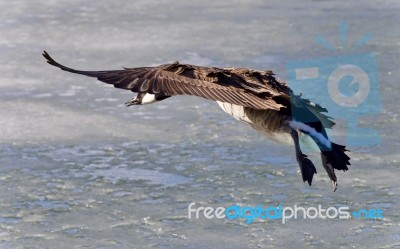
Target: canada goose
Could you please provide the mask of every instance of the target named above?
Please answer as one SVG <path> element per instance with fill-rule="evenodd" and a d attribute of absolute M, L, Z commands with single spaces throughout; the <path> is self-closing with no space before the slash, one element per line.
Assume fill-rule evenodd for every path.
<path fill-rule="evenodd" d="M 271 71 L 261 71 L 243 68 L 229 68 L 203 67 L 176 62 L 153 67 L 125 68 L 121 70 L 101 71 L 81 71 L 66 67 L 56 62 L 45 50 L 43 54 L 48 63 L 65 71 L 97 78 L 99 80 L 119 88 L 129 90 L 139 94 L 125 104 L 128 106 L 153 103 L 177 95 L 193 95 L 216 101 L 225 112 L 275 140 L 282 140 L 282 135 L 286 135 L 293 140 L 297 159 L 300 169 L 303 181 L 311 185 L 316 169 L 314 165 L 300 149 L 298 133 L 300 132 L 311 137 L 321 151 L 322 164 L 331 180 L 334 192 L 337 188 L 337 178 L 333 169 L 347 171 L 350 158 L 344 153 L 347 151 L 345 147 L 331 142 L 324 128 L 331 128 L 335 124 L 330 118 L 322 113 L 328 110 L 303 98 L 299 95 L 295 95 L 285 83 L 276 79 Z"/>

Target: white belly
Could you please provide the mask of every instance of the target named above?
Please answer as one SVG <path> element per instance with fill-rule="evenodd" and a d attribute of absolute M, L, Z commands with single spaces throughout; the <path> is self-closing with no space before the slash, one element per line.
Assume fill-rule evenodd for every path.
<path fill-rule="evenodd" d="M 268 131 L 263 127 L 258 124 L 253 122 L 246 114 L 243 106 L 240 106 L 228 103 L 222 102 L 217 101 L 218 105 L 227 113 L 236 119 L 249 125 L 253 128 L 261 132 L 269 138 L 275 141 L 286 144 L 291 145 L 293 145 L 293 141 L 289 133 L 280 132 L 278 133 L 272 133 Z"/>
<path fill-rule="evenodd" d="M 245 107 L 223 102 L 221 102 L 217 101 L 218 105 L 222 108 L 222 110 L 236 119 L 245 123 L 249 124 L 253 124 L 253 123 L 244 112 L 244 108 Z"/>

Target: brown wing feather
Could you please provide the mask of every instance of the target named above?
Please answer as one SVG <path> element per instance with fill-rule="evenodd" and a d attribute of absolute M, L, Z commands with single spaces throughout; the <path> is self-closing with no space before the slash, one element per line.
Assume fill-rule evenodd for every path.
<path fill-rule="evenodd" d="M 238 69 L 224 69 L 204 67 L 175 63 L 163 65 L 156 67 L 125 68 L 122 70 L 100 71 L 85 71 L 77 70 L 63 66 L 50 57 L 50 55 L 44 50 L 43 56 L 46 58 L 48 63 L 65 71 L 95 77 L 99 80 L 109 84 L 113 84 L 117 88 L 129 90 L 134 92 L 161 93 L 166 96 L 181 95 L 192 95 L 201 97 L 212 100 L 230 103 L 258 109 L 272 109 L 279 110 L 283 105 L 276 103 L 273 97 L 280 95 L 288 96 L 288 90 L 277 83 L 272 75 L 263 74 L 263 72 Z"/>

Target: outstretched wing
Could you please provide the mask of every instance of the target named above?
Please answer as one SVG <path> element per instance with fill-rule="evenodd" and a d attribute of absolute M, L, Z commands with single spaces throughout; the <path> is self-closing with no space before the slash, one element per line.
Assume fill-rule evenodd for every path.
<path fill-rule="evenodd" d="M 268 109 L 278 110 L 285 106 L 276 102 L 273 97 L 288 94 L 281 89 L 272 87 L 268 85 L 255 81 L 247 80 L 245 76 L 234 70 L 204 67 L 175 63 L 152 67 L 126 68 L 122 70 L 100 71 L 85 71 L 77 70 L 63 66 L 50 57 L 50 56 L 45 50 L 43 54 L 48 63 L 65 71 L 97 78 L 99 80 L 108 84 L 112 84 L 117 88 L 125 89 L 140 93 L 144 92 L 154 94 L 161 94 L 165 96 L 184 95 L 190 95 L 202 97 L 211 100 L 225 102 L 261 110 Z"/>

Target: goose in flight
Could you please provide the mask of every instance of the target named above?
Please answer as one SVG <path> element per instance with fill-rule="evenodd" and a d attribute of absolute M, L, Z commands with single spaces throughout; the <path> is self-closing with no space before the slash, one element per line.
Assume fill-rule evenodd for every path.
<path fill-rule="evenodd" d="M 350 163 L 344 146 L 332 142 L 327 135 L 325 128 L 331 128 L 334 124 L 330 117 L 325 115 L 326 109 L 303 98 L 299 95 L 295 95 L 291 89 L 283 82 L 276 79 L 271 71 L 262 71 L 243 68 L 226 68 L 206 67 L 184 64 L 178 62 L 152 67 L 124 68 L 120 70 L 94 71 L 87 71 L 77 70 L 61 65 L 53 59 L 45 50 L 42 54 L 48 63 L 65 71 L 97 78 L 100 81 L 111 84 L 115 87 L 131 91 L 138 94 L 125 104 L 128 106 L 154 103 L 176 95 L 192 95 L 215 101 L 228 114 L 266 135 L 273 140 L 294 143 L 296 157 L 303 181 L 311 185 L 313 177 L 317 172 L 315 167 L 309 158 L 300 150 L 299 133 L 309 136 L 316 144 L 321 152 L 322 164 L 332 182 L 333 190 L 337 190 L 337 179 L 334 169 L 346 171 Z"/>

